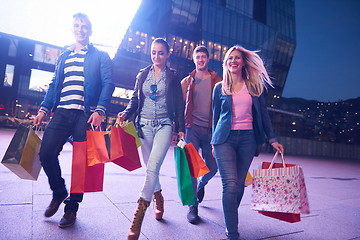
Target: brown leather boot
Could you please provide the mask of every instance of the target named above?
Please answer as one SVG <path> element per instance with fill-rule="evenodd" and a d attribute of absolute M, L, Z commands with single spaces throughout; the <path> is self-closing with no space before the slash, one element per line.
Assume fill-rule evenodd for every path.
<path fill-rule="evenodd" d="M 164 208 L 164 199 L 161 193 L 161 190 L 154 192 L 155 209 L 155 219 L 157 220 L 161 220 L 163 218 Z"/>
<path fill-rule="evenodd" d="M 135 240 L 139 239 L 140 232 L 142 224 L 145 214 L 147 208 L 148 208 L 150 204 L 151 203 L 141 198 L 139 198 L 138 202 L 138 206 L 134 215 L 128 235 L 128 240 Z"/>

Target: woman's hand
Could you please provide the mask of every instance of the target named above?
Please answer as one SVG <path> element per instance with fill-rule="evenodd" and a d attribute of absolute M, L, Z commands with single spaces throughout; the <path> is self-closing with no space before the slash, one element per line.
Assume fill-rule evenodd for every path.
<path fill-rule="evenodd" d="M 127 114 L 124 112 L 119 112 L 117 115 L 119 123 L 120 122 L 121 122 L 125 121 Z"/>
<path fill-rule="evenodd" d="M 277 150 L 279 152 L 283 154 L 284 154 L 284 150 L 283 146 L 279 143 L 278 142 L 274 142 L 271 144 L 273 148 Z"/>

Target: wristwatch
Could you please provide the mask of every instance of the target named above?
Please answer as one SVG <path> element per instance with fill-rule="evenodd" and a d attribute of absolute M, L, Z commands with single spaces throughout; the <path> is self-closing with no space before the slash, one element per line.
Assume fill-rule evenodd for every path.
<path fill-rule="evenodd" d="M 95 112 L 96 112 L 101 116 L 105 116 L 105 113 L 103 111 L 99 110 L 95 110 Z"/>

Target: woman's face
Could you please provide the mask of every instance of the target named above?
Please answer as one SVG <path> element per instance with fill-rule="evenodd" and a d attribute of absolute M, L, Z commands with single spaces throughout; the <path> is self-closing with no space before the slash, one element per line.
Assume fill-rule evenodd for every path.
<path fill-rule="evenodd" d="M 160 43 L 153 43 L 151 47 L 151 58 L 153 63 L 156 67 L 163 68 L 165 67 L 166 63 L 167 60 L 170 55 L 170 53 L 169 53 L 164 45 Z"/>
<path fill-rule="evenodd" d="M 237 74 L 241 74 L 242 70 L 243 65 L 244 67 L 243 57 L 242 59 L 242 54 L 241 52 L 237 50 L 233 50 L 230 54 L 226 62 L 226 67 L 229 69 L 230 73 Z"/>

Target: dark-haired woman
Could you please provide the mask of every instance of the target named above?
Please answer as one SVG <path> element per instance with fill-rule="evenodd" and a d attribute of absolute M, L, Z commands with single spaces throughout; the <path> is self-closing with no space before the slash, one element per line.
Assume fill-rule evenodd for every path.
<path fill-rule="evenodd" d="M 146 165 L 146 175 L 143 187 L 140 194 L 136 211 L 128 235 L 128 239 L 138 239 L 143 219 L 147 208 L 154 197 L 155 201 L 155 219 L 161 220 L 164 212 L 164 199 L 161 193 L 161 187 L 159 179 L 159 172 L 162 164 L 172 140 L 173 130 L 178 133 L 179 138 L 184 138 L 184 105 L 181 86 L 179 77 L 174 70 L 169 68 L 166 64 L 170 54 L 170 49 L 168 44 L 164 39 L 158 38 L 152 42 L 151 49 L 151 59 L 153 63 L 140 71 L 136 78 L 134 93 L 126 109 L 118 114 L 119 120 L 127 120 L 135 117 L 136 124 L 139 136 L 142 142 L 141 151 L 142 149 L 143 159 Z"/>

